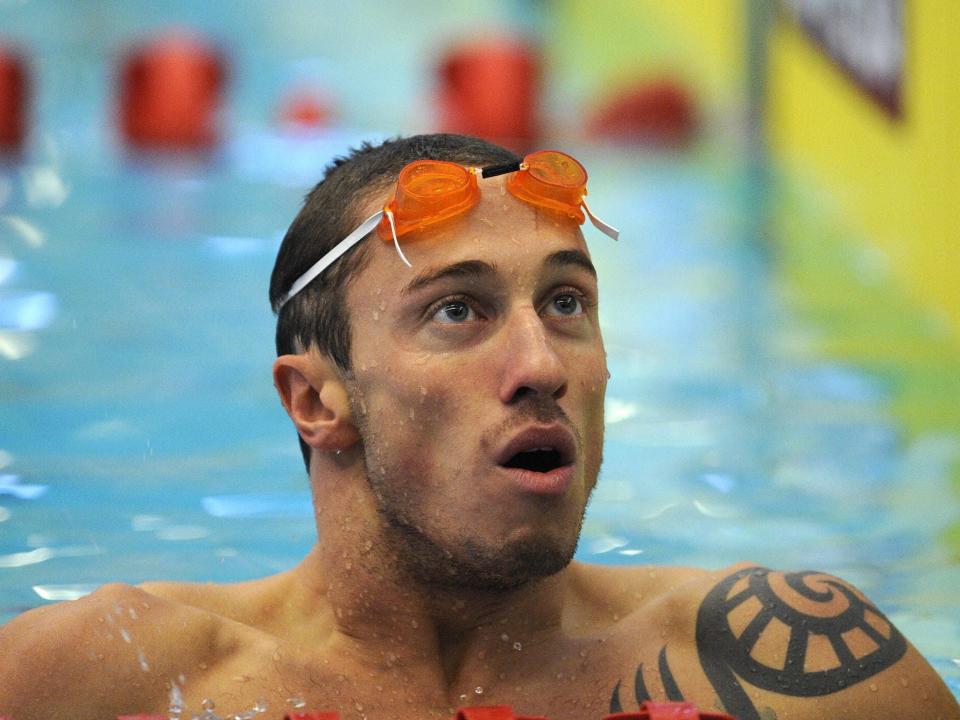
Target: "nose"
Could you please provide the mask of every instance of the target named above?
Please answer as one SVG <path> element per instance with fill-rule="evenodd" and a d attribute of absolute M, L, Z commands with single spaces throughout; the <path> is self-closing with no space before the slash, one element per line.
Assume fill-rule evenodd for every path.
<path fill-rule="evenodd" d="M 500 360 L 502 368 L 499 396 L 504 404 L 513 404 L 529 394 L 542 397 L 561 398 L 567 392 L 568 380 L 567 370 L 542 319 L 533 307 L 529 307 L 516 310 L 508 320 Z"/>

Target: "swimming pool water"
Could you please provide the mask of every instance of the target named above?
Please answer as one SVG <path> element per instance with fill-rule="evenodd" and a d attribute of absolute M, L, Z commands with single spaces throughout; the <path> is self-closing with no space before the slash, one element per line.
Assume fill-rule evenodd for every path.
<path fill-rule="evenodd" d="M 234 139 L 208 158 L 132 157 L 98 143 L 49 143 L 0 171 L 0 619 L 42 603 L 79 596 L 106 581 L 169 578 L 203 581 L 241 580 L 289 568 L 301 558 L 316 537 L 297 441 L 270 384 L 273 324 L 266 299 L 269 274 L 280 237 L 327 160 L 359 137 L 334 131 L 311 138 L 252 132 Z M 949 482 L 960 455 L 960 435 L 950 431 L 908 432 L 896 412 L 896 373 L 873 373 L 854 362 L 817 354 L 819 326 L 798 312 L 778 268 L 772 238 L 760 235 L 749 169 L 713 151 L 679 155 L 624 153 L 610 147 L 569 147 L 590 169 L 592 208 L 623 231 L 619 244 L 586 229 L 601 279 L 601 314 L 612 375 L 607 403 L 608 428 L 601 482 L 588 511 L 578 558 L 601 563 L 693 564 L 716 568 L 744 559 L 781 568 L 829 570 L 858 584 L 924 652 L 958 693 L 960 640 L 956 595 L 960 582 L 956 551 L 944 538 L 960 506 Z"/>

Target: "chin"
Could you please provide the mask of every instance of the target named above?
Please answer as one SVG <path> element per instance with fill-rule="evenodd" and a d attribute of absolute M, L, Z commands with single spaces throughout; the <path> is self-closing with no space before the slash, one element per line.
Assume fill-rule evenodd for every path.
<path fill-rule="evenodd" d="M 467 552 L 466 562 L 460 562 L 468 577 L 461 577 L 462 583 L 475 589 L 498 590 L 511 590 L 522 586 L 531 581 L 550 576 L 564 569 L 572 561 L 576 543 L 561 543 L 553 539 L 539 538 L 526 538 L 490 552 L 488 548 L 472 548 L 468 542 L 463 549 Z"/>
<path fill-rule="evenodd" d="M 457 543 L 440 543 L 429 537 L 420 528 L 400 523 L 393 526 L 404 546 L 399 558 L 411 575 L 421 584 L 453 589 L 464 589 L 501 592 L 516 589 L 532 581 L 553 575 L 565 568 L 571 562 L 576 546 L 576 537 L 569 540 L 542 536 L 517 538 L 498 545 L 490 545 L 473 538 L 460 537 Z"/>

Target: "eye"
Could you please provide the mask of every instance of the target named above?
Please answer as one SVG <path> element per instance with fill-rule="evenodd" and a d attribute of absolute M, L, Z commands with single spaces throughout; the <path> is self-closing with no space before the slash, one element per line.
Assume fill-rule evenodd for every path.
<path fill-rule="evenodd" d="M 457 324 L 471 321 L 476 319 L 476 313 L 465 300 L 455 299 L 444 301 L 438 305 L 432 315 L 432 319 L 437 322 L 445 324 Z"/>
<path fill-rule="evenodd" d="M 574 316 L 583 314 L 584 310 L 581 296 L 577 294 L 569 292 L 563 292 L 553 297 L 546 306 L 545 311 L 546 315 L 563 316 Z"/>

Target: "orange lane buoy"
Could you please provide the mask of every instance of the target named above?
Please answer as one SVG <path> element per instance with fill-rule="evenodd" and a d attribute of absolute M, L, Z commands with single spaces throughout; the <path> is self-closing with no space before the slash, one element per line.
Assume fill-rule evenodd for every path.
<path fill-rule="evenodd" d="M 226 63 L 223 55 L 203 39 L 184 33 L 171 33 L 157 37 L 133 48 L 123 57 L 119 81 L 119 124 L 123 139 L 132 146 L 143 148 L 172 148 L 201 149 L 214 145 L 218 139 L 218 118 L 226 76 Z"/>
<path fill-rule="evenodd" d="M 28 75 L 24 59 L 17 51 L 9 47 L 0 46 L 0 151 L 17 151 L 23 146 L 27 131 Z"/>
<path fill-rule="evenodd" d="M 438 70 L 439 79 L 438 108 L 441 131 L 474 135 L 499 143 L 519 152 L 532 148 L 540 131 L 540 104 L 541 64 L 540 53 L 532 43 L 514 37 L 494 37 L 456 46 L 441 59 Z"/>

